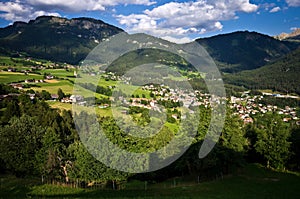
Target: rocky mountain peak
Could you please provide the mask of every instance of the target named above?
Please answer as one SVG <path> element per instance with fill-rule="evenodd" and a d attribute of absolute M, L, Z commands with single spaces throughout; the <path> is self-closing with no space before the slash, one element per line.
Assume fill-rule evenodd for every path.
<path fill-rule="evenodd" d="M 279 35 L 275 36 L 276 39 L 282 40 L 291 38 L 295 37 L 300 36 L 300 28 L 295 28 L 293 32 L 289 33 L 282 33 Z"/>

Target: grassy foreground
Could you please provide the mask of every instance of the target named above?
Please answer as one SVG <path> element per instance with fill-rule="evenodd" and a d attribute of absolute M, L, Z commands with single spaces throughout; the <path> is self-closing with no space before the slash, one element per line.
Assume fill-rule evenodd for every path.
<path fill-rule="evenodd" d="M 201 198 L 228 198 L 232 199 L 237 198 L 295 198 L 300 198 L 300 193 L 299 189 L 300 185 L 300 178 L 299 174 L 285 173 L 281 173 L 267 170 L 257 165 L 249 165 L 234 175 L 225 177 L 219 180 L 197 184 L 193 182 L 191 183 L 179 184 L 176 186 L 170 186 L 170 182 L 165 182 L 157 184 L 149 185 L 145 191 L 142 181 L 139 185 L 135 182 L 127 184 L 125 190 L 113 190 L 73 188 L 54 185 L 39 185 L 36 179 L 19 179 L 9 176 L 1 176 L 0 198 L 74 198 Z"/>

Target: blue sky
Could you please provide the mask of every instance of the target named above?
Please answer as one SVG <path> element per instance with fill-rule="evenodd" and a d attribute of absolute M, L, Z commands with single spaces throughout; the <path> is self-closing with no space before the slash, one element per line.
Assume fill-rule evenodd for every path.
<path fill-rule="evenodd" d="M 42 15 L 52 15 L 70 18 L 79 17 L 91 17 L 102 20 L 106 22 L 119 27 L 131 33 L 142 32 L 163 38 L 172 41 L 181 43 L 190 41 L 196 38 L 209 36 L 241 30 L 255 31 L 270 35 L 277 35 L 283 32 L 290 32 L 294 29 L 300 27 L 300 0 L 199 0 L 188 1 L 180 0 L 76 0 L 0 0 L 0 27 L 4 27 L 15 21 L 27 21 Z"/>

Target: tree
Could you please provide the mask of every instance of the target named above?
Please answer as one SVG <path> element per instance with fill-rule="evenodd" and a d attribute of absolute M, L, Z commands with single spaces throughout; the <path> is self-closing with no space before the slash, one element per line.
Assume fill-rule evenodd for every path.
<path fill-rule="evenodd" d="M 50 100 L 51 98 L 51 94 L 45 90 L 42 90 L 41 94 L 40 92 L 40 97 L 45 100 Z"/>
<path fill-rule="evenodd" d="M 15 100 L 11 100 L 13 101 L 7 101 L 7 103 L 6 108 L 4 112 L 1 120 L 3 120 L 0 122 L 5 124 L 8 123 L 10 119 L 14 116 L 15 116 L 19 117 L 20 115 L 20 108 L 17 101 Z"/>
<path fill-rule="evenodd" d="M 61 88 L 59 88 L 57 93 L 58 95 L 58 99 L 60 100 L 64 98 L 65 97 L 65 93 L 63 92 Z"/>
<path fill-rule="evenodd" d="M 257 125 L 256 129 L 257 137 L 257 141 L 255 145 L 255 149 L 258 153 L 262 155 L 266 161 L 267 168 L 272 167 L 276 169 L 284 169 L 287 160 L 288 160 L 290 153 L 289 148 L 290 150 L 290 143 L 288 140 L 290 136 L 290 131 L 288 125 L 284 123 L 278 114 L 272 113 L 274 114 L 266 114 L 262 116 L 257 119 Z"/>
<path fill-rule="evenodd" d="M 292 130 L 291 136 L 289 140 L 291 143 L 291 150 L 292 154 L 289 161 L 289 169 L 292 169 L 298 171 L 300 170 L 300 127 L 298 126 L 299 127 L 294 127 Z"/>
<path fill-rule="evenodd" d="M 79 179 L 82 181 L 86 181 L 84 182 L 92 184 L 95 182 L 111 181 L 113 182 L 113 186 L 115 186 L 116 182 L 126 180 L 127 178 L 130 174 L 114 170 L 114 169 L 109 168 L 102 163 L 95 159 L 87 150 L 83 144 L 79 141 L 76 141 L 68 147 L 68 153 L 70 158 L 71 156 L 72 163 L 72 167 L 69 167 L 70 176 L 74 179 Z"/>
<path fill-rule="evenodd" d="M 7 166 L 12 172 L 19 176 L 36 173 L 35 166 L 35 156 L 36 150 L 41 147 L 41 139 L 45 131 L 45 129 L 39 125 L 36 119 L 28 116 L 24 115 L 19 118 L 14 117 L 10 120 L 9 124 L 0 130 L 0 137 L 5 139 L 0 139 L 0 155 Z"/>
<path fill-rule="evenodd" d="M 243 128 L 243 124 L 241 119 L 237 116 L 233 115 L 231 110 L 227 109 L 227 116 L 225 121 L 223 130 L 220 136 L 219 142 L 220 142 L 222 146 L 235 151 L 238 152 L 245 152 L 245 150 L 248 144 L 248 141 L 245 136 L 245 132 Z"/>
<path fill-rule="evenodd" d="M 43 136 L 41 140 L 42 146 L 38 152 L 36 154 L 37 163 L 36 166 L 42 176 L 46 176 L 47 178 L 52 180 L 57 179 L 63 176 L 67 179 L 68 179 L 68 175 L 65 171 L 64 173 L 63 167 L 65 166 L 64 161 L 65 147 L 63 143 L 63 141 L 60 137 L 60 135 L 56 133 L 54 129 L 50 127 L 49 126 L 46 132 Z"/>
<path fill-rule="evenodd" d="M 220 165 L 225 173 L 229 173 L 232 169 L 233 168 L 237 166 L 242 166 L 244 162 L 244 155 L 246 151 L 246 149 L 248 145 L 248 141 L 246 137 L 245 136 L 245 132 L 243 128 L 243 123 L 241 119 L 237 116 L 233 115 L 232 110 L 228 109 L 227 110 L 227 116 L 225 120 L 224 127 L 220 136 L 219 141 L 216 147 L 216 154 Z"/>

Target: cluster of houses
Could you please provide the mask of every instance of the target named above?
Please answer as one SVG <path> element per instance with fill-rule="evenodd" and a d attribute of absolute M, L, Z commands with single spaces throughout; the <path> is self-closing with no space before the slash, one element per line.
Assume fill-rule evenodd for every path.
<path fill-rule="evenodd" d="M 40 80 L 34 79 L 28 79 L 24 80 L 25 85 L 26 84 L 33 83 L 44 83 L 45 81 L 41 79 Z M 20 90 L 24 89 L 24 84 L 20 83 L 12 83 L 8 85 L 12 86 L 12 87 Z"/>
<path fill-rule="evenodd" d="M 61 102 L 64 103 L 76 103 L 81 105 L 85 105 L 86 103 L 86 101 L 84 101 L 84 97 L 80 95 L 72 95 L 69 97 L 65 97 L 61 99 Z"/>
<path fill-rule="evenodd" d="M 191 106 L 196 106 L 203 105 L 207 108 L 210 104 L 210 95 L 208 94 L 204 94 L 199 91 L 190 91 L 178 89 L 169 88 L 163 85 L 159 86 L 157 86 L 150 84 L 152 85 L 147 85 L 142 87 L 143 90 L 147 90 L 154 94 L 156 96 L 160 96 L 160 100 L 165 101 L 181 102 L 183 106 L 184 107 L 188 108 Z"/>
<path fill-rule="evenodd" d="M 0 96 L 0 101 L 3 100 L 7 99 L 5 100 L 11 100 L 20 96 L 22 94 L 14 93 L 9 93 L 11 94 L 1 95 Z M 29 96 L 31 100 L 34 100 L 36 96 L 36 94 L 28 94 L 30 93 L 26 94 Z"/>
<path fill-rule="evenodd" d="M 44 83 L 44 80 L 40 79 L 42 80 L 28 79 L 23 82 L 28 83 Z"/>
<path fill-rule="evenodd" d="M 157 86 L 159 85 L 146 85 L 141 88 L 144 90 L 150 91 L 153 97 L 149 99 L 147 98 L 132 98 L 128 101 L 123 96 L 118 97 L 118 101 L 125 105 L 130 106 L 139 107 L 160 112 L 162 112 L 162 106 L 159 105 L 161 101 L 176 103 L 178 103 L 184 107 L 191 115 L 195 112 L 190 107 L 202 105 L 209 108 L 211 102 L 211 98 L 209 94 L 204 94 L 198 91 L 190 91 L 190 92 L 178 89 L 173 89 L 163 85 Z M 172 117 L 178 120 L 178 115 L 174 114 L 173 113 Z M 184 115 L 181 116 L 184 117 Z"/>
<path fill-rule="evenodd" d="M 296 121 L 297 124 L 300 124 L 300 117 L 299 119 L 296 112 L 296 108 L 294 108 L 287 106 L 284 108 L 280 108 L 276 106 L 270 105 L 264 105 L 258 102 L 265 97 L 263 96 L 253 96 L 245 95 L 242 97 L 235 97 L 233 95 L 230 99 L 230 107 L 236 111 L 235 114 L 240 116 L 239 117 L 245 122 L 243 123 L 253 123 L 253 116 L 257 114 L 264 114 L 268 112 L 275 112 L 281 115 L 283 115 L 283 121 L 288 122 L 292 120 Z"/>
<path fill-rule="evenodd" d="M 275 112 L 283 116 L 283 121 L 288 122 L 292 120 L 296 121 L 296 123 L 300 125 L 300 119 L 297 115 L 296 108 L 291 107 L 287 106 L 284 108 L 280 108 L 276 106 L 270 105 L 264 105 L 258 102 L 264 98 L 264 96 L 253 96 L 247 95 L 247 92 L 240 97 L 236 97 L 232 96 L 229 100 L 230 106 L 235 112 L 234 114 L 239 116 L 243 120 L 245 124 L 254 122 L 253 118 L 257 114 L 264 114 L 268 112 Z M 212 100 L 213 97 L 209 94 L 198 92 L 200 91 L 187 92 L 186 90 L 172 89 L 167 87 L 163 85 L 158 86 L 156 85 L 146 85 L 141 88 L 144 90 L 150 91 L 154 96 L 159 96 L 159 100 L 166 101 L 181 102 L 184 107 L 189 108 L 192 106 L 197 106 L 202 105 L 206 107 L 206 108 L 211 106 Z M 126 102 L 131 106 L 134 106 L 157 110 L 160 111 L 157 99 L 135 98 L 131 98 L 130 103 Z M 216 102 L 221 103 L 221 99 L 217 99 Z M 277 95 L 276 97 L 284 97 L 281 95 Z M 148 103 L 140 103 L 144 101 Z M 294 95 L 292 98 L 296 98 Z"/>

